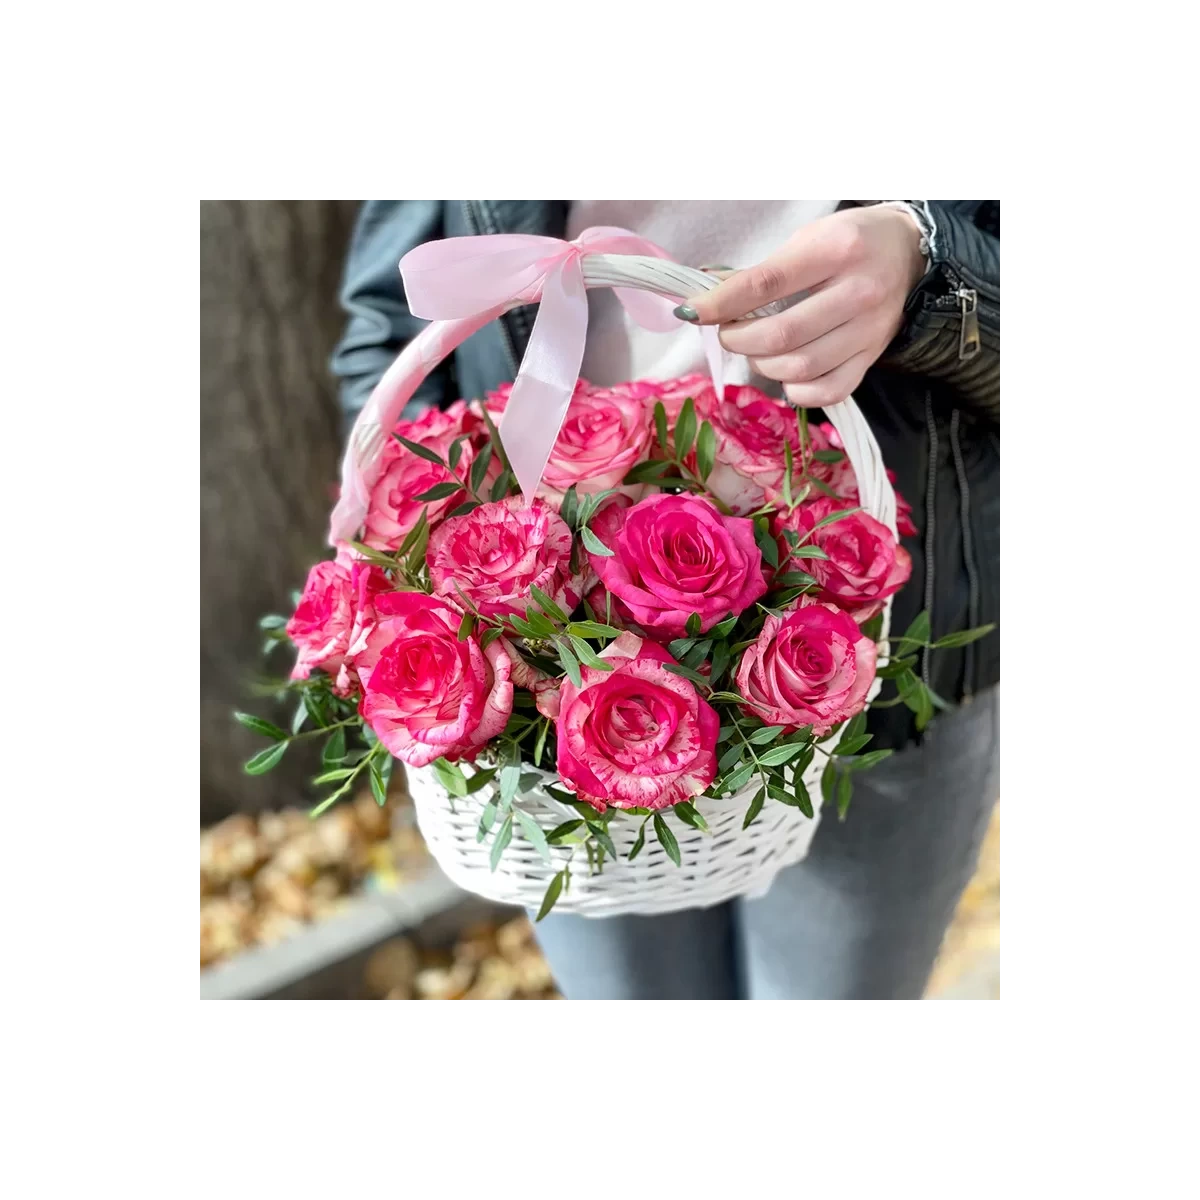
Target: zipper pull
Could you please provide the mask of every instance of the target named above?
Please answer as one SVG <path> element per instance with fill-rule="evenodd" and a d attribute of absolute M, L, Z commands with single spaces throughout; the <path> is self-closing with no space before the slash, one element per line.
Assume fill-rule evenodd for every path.
<path fill-rule="evenodd" d="M 977 290 L 960 286 L 956 294 L 960 302 L 961 316 L 961 330 L 960 334 L 959 359 L 964 360 L 974 357 L 980 350 L 980 342 L 977 309 Z"/>

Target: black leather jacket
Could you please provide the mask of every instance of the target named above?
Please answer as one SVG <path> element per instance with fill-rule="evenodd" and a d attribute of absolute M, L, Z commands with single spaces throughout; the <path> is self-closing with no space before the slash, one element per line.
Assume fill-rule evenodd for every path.
<path fill-rule="evenodd" d="M 999 201 L 929 201 L 936 226 L 932 268 L 907 300 L 907 319 L 897 337 L 854 394 L 879 441 L 885 462 L 896 471 L 898 489 L 912 505 L 919 536 L 905 541 L 913 559 L 913 578 L 894 601 L 893 628 L 902 632 L 922 608 L 930 609 L 934 637 L 999 619 L 999 440 L 1000 402 Z M 567 201 L 367 201 L 361 211 L 348 256 L 341 298 L 350 320 L 332 359 L 348 419 L 354 416 L 397 353 L 426 323 L 408 312 L 397 264 L 409 248 L 436 237 L 512 232 L 565 236 Z M 427 379 L 409 405 L 406 416 L 463 397 L 477 397 L 514 377 L 532 327 L 534 308 L 515 309 L 473 335 Z M 947 700 L 963 702 L 999 681 L 999 630 L 962 649 L 933 652 L 922 664 L 926 683 Z M 917 737 L 908 709 L 897 706 L 870 713 L 877 745 L 901 746 Z"/>

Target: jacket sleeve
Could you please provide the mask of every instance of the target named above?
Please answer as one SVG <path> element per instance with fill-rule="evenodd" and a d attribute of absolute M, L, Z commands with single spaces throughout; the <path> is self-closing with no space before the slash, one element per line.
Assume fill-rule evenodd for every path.
<path fill-rule="evenodd" d="M 417 245 L 443 235 L 443 201 L 365 201 L 358 215 L 345 265 L 340 300 L 349 317 L 345 330 L 333 353 L 331 367 L 339 382 L 340 400 L 348 429 L 381 377 L 407 343 L 428 323 L 412 314 L 407 304 L 398 265 L 405 252 Z M 406 416 L 440 405 L 448 391 L 449 363 L 443 363 L 425 380 L 406 407 Z"/>
<path fill-rule="evenodd" d="M 906 302 L 906 323 L 880 360 L 883 365 L 944 381 L 958 393 L 966 407 L 999 425 L 1000 417 L 1000 253 L 998 201 L 928 201 L 935 228 L 931 244 L 931 268 Z"/>

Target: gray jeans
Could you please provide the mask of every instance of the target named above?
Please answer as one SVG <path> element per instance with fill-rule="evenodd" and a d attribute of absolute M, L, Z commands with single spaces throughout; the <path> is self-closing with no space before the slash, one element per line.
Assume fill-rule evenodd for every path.
<path fill-rule="evenodd" d="M 999 688 L 933 721 L 921 746 L 899 753 L 856 778 L 852 805 L 844 823 L 830 813 L 822 819 L 807 860 L 780 873 L 765 897 L 659 916 L 631 916 L 597 919 L 553 913 L 536 927 L 537 938 L 567 999 L 919 999 L 958 900 L 972 874 L 999 790 Z"/>

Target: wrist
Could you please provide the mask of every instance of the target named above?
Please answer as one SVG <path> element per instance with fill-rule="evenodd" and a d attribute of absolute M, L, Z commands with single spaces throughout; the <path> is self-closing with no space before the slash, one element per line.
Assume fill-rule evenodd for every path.
<path fill-rule="evenodd" d="M 882 201 L 878 207 L 895 213 L 907 236 L 903 239 L 906 249 L 908 293 L 912 292 L 933 267 L 933 246 L 936 230 L 932 217 L 924 201 Z"/>

